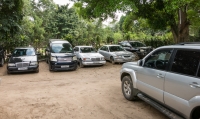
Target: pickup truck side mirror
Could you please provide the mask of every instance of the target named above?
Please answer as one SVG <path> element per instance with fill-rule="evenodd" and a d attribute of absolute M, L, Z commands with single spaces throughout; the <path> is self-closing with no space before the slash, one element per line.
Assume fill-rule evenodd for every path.
<path fill-rule="evenodd" d="M 138 66 L 142 66 L 144 61 L 142 60 L 138 60 L 137 63 Z"/>

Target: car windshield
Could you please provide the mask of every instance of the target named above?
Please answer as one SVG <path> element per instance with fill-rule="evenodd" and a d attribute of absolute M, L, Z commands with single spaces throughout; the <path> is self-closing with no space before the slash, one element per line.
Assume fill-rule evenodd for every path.
<path fill-rule="evenodd" d="M 138 42 L 130 42 L 131 46 L 134 47 L 146 47 L 146 45 L 142 43 Z"/>
<path fill-rule="evenodd" d="M 13 53 L 13 56 L 34 56 L 35 54 L 35 52 L 33 48 L 29 48 L 31 49 L 15 49 Z"/>
<path fill-rule="evenodd" d="M 53 53 L 72 53 L 73 52 L 72 47 L 69 43 L 54 43 L 53 45 L 52 43 L 51 49 Z"/>
<path fill-rule="evenodd" d="M 81 47 L 80 50 L 82 53 L 94 53 L 95 51 L 96 50 L 92 47 Z"/>
<path fill-rule="evenodd" d="M 123 51 L 125 51 L 124 48 L 123 48 L 120 46 L 111 46 L 109 47 L 110 51 L 110 52 Z"/>

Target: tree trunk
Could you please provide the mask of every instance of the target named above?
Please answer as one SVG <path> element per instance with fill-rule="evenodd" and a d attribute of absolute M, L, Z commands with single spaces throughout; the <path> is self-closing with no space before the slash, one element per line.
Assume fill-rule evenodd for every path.
<path fill-rule="evenodd" d="M 189 25 L 190 25 L 188 20 L 187 17 L 187 12 L 186 14 L 187 9 L 186 9 L 187 7 L 186 6 L 183 8 L 178 10 L 178 24 L 175 24 L 171 25 L 172 35 L 173 33 L 174 41 L 175 43 L 186 42 L 190 41 L 189 40 Z"/>

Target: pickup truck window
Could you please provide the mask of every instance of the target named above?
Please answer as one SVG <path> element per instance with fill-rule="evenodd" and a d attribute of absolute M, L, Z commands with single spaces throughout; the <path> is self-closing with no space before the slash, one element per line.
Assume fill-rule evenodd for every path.
<path fill-rule="evenodd" d="M 175 56 L 172 66 L 171 71 L 176 72 L 182 74 L 194 76 L 198 75 L 199 77 L 200 75 L 200 73 L 197 72 L 199 67 L 200 59 L 200 53 L 199 51 L 191 50 L 178 50 Z"/>
<path fill-rule="evenodd" d="M 168 64 L 172 51 L 172 49 L 163 49 L 165 50 L 160 50 L 156 51 L 147 58 L 146 59 L 144 65 L 144 67 L 153 68 L 163 70 L 165 70 Z"/>

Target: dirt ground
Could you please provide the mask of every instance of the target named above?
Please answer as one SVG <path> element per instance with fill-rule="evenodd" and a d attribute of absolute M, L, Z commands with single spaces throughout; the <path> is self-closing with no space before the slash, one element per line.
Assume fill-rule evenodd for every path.
<path fill-rule="evenodd" d="M 112 65 L 111 63 L 107 62 L 106 65 L 98 67 L 93 67 L 79 68 L 75 71 L 55 72 L 48 72 L 48 65 L 44 62 L 40 62 L 40 73 L 25 73 L 6 75 L 6 64 L 4 67 L 0 67 L 0 76 L 1 80 L 0 89 L 0 119 L 168 119 L 164 115 L 155 109 L 144 102 L 140 100 L 134 102 L 128 101 L 124 98 L 121 90 L 120 73 L 121 64 Z"/>

